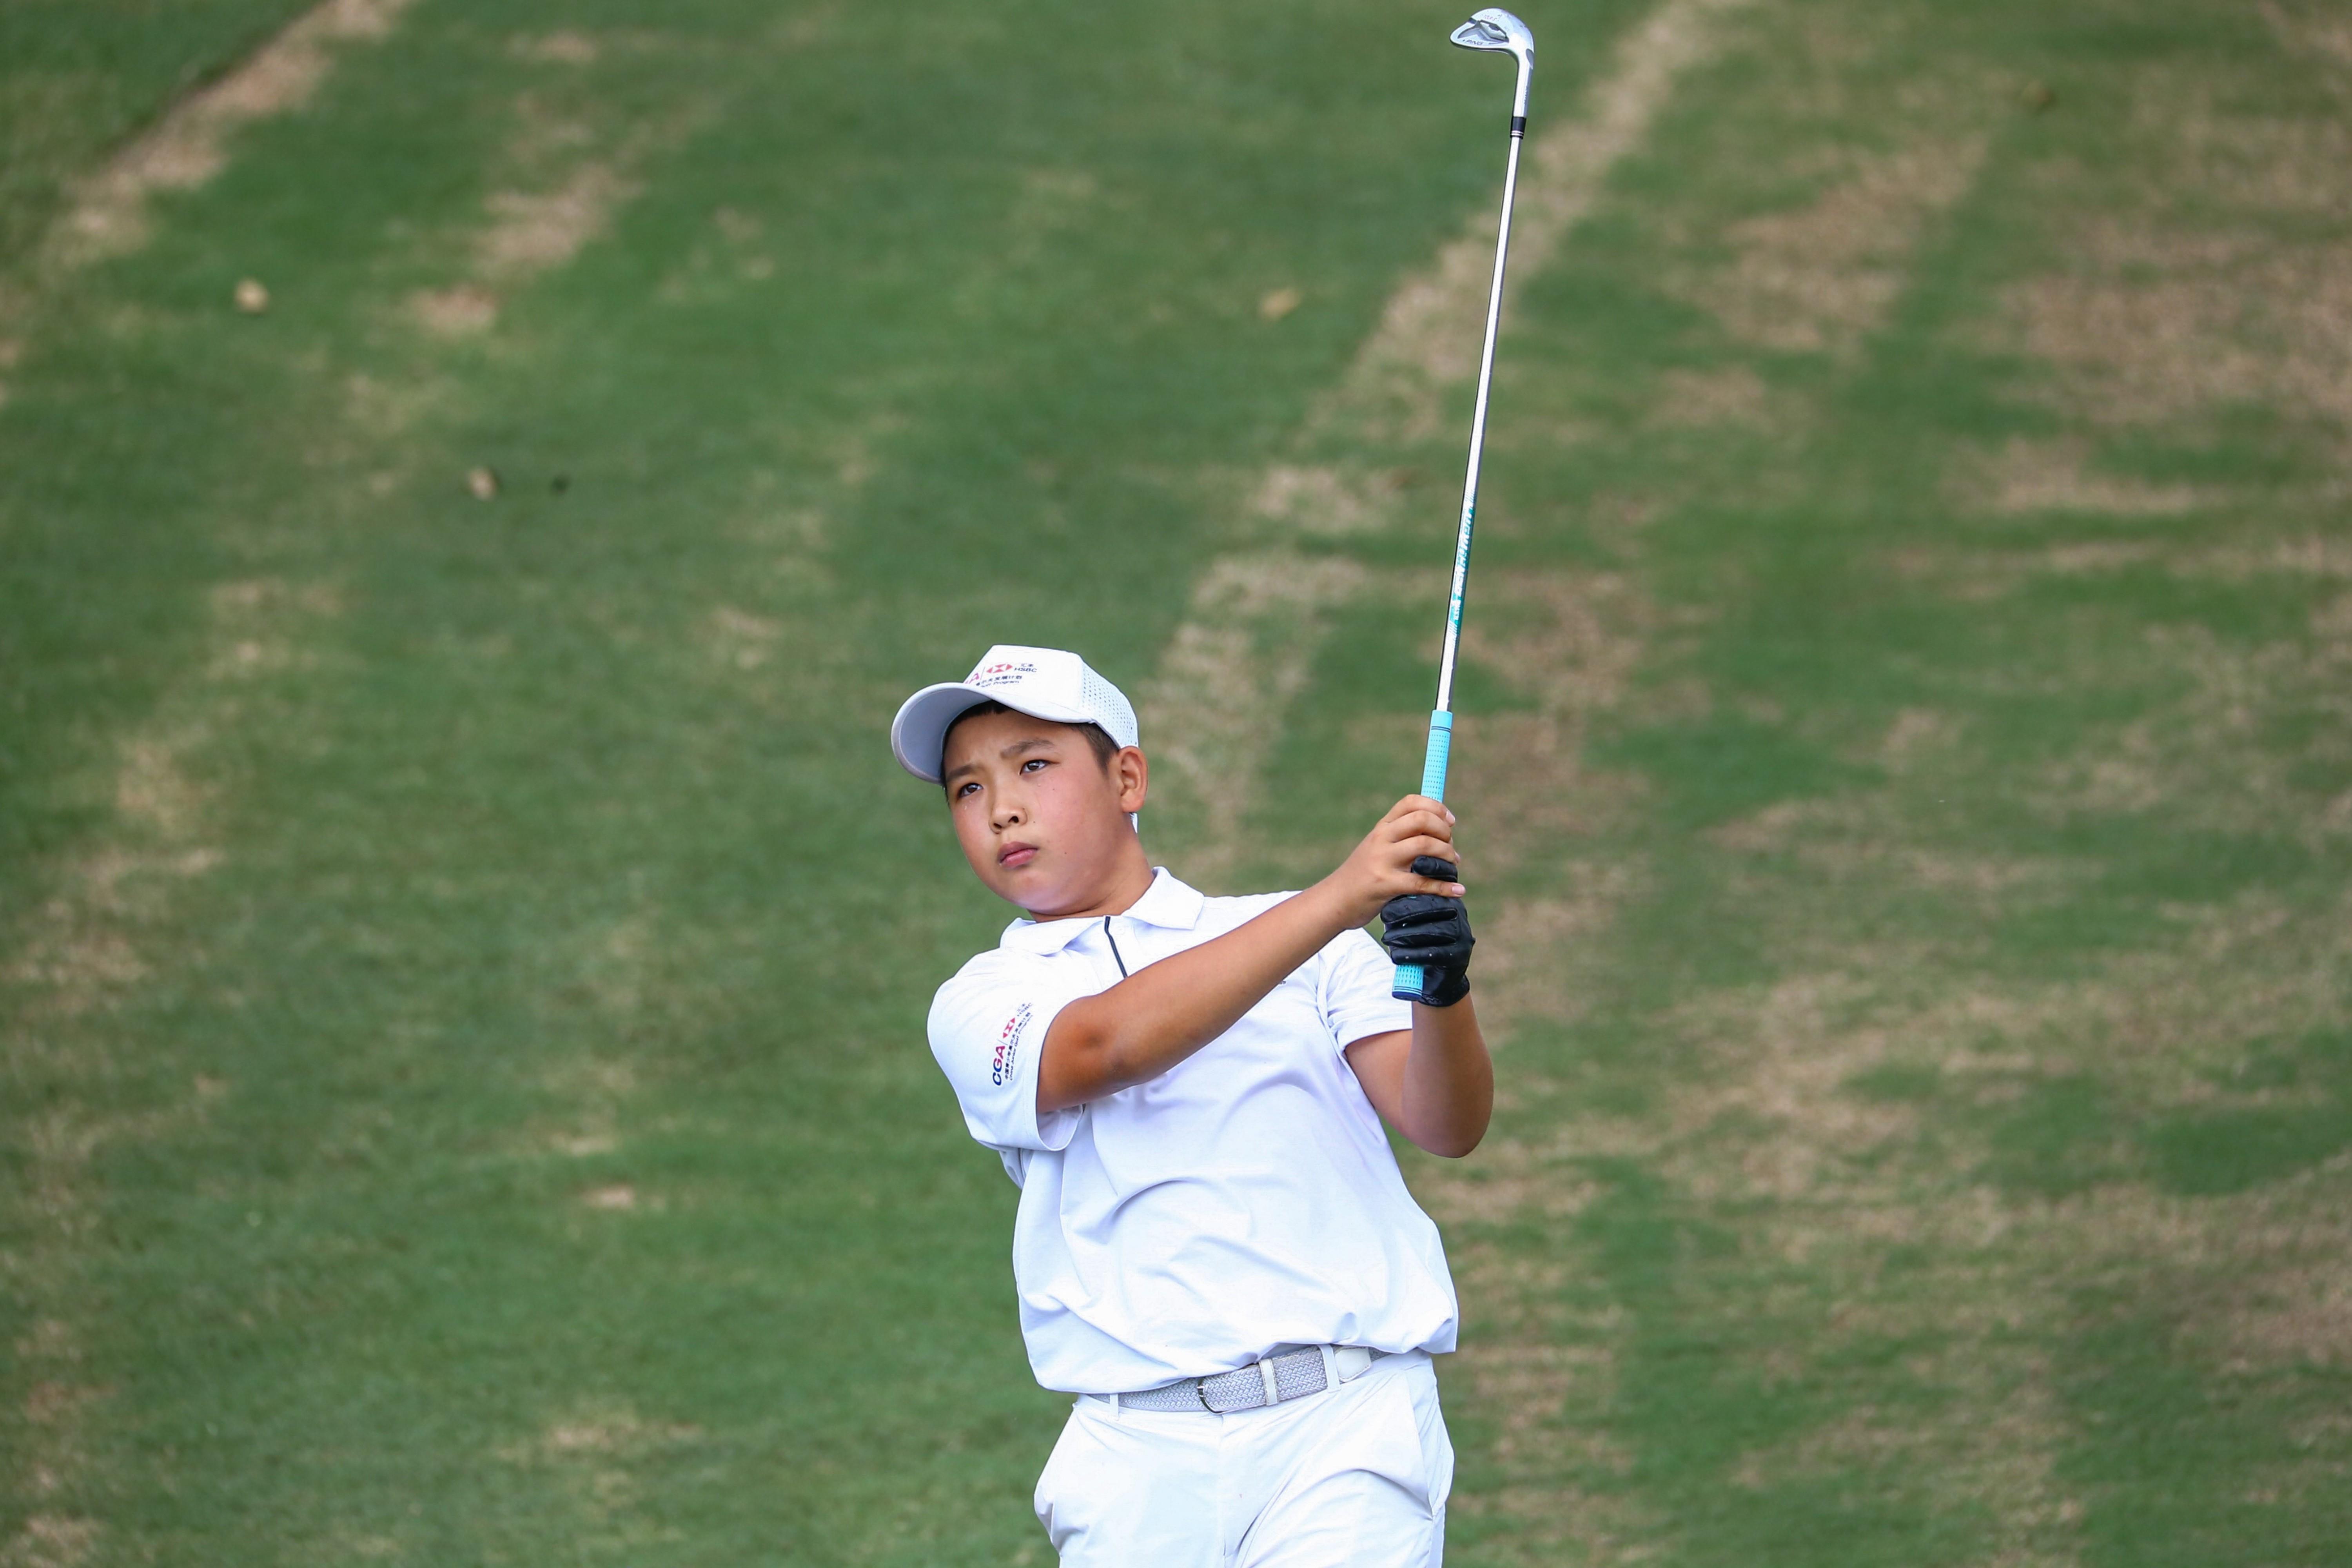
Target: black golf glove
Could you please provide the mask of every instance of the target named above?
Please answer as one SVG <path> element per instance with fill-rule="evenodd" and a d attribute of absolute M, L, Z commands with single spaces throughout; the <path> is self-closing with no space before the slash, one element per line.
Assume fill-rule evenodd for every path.
<path fill-rule="evenodd" d="M 1467 967 L 1475 942 L 1463 900 L 1444 895 L 1405 894 L 1388 900 L 1381 910 L 1384 944 L 1393 963 L 1421 967 L 1423 984 L 1419 994 L 1399 993 L 1400 997 L 1439 1007 L 1450 1006 L 1468 994 Z M 1456 865 L 1431 857 L 1418 857 L 1412 867 L 1415 875 L 1450 880 L 1457 875 Z"/>

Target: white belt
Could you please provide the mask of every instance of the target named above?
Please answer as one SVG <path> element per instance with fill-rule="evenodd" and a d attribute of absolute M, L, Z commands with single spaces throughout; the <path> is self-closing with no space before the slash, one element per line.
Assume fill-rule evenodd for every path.
<path fill-rule="evenodd" d="M 1275 1355 L 1233 1371 L 1207 1376 L 1183 1379 L 1149 1390 L 1116 1395 L 1117 1405 L 1128 1409 L 1220 1414 L 1258 1408 L 1323 1392 L 1335 1384 L 1353 1381 L 1387 1352 L 1359 1346 L 1310 1346 Z"/>

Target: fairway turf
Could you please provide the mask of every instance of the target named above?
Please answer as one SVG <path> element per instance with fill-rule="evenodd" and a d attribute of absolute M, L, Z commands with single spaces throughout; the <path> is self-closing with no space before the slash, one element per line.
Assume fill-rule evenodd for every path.
<path fill-rule="evenodd" d="M 299 0 L 14 0 L 0 11 L 0 268 L 19 264 L 69 203 L 68 183 L 94 173 L 118 146 L 158 120 L 169 104 L 214 79 L 304 7 Z"/>
<path fill-rule="evenodd" d="M 1044 1563 L 1026 1498 L 1062 1409 L 1026 1377 L 1005 1262 L 1014 1192 L 965 1134 L 921 1040 L 929 993 L 1005 918 L 961 869 L 936 796 L 897 773 L 883 737 L 898 700 L 999 639 L 1073 645 L 1141 699 L 1158 788 L 1146 841 L 1221 892 L 1315 876 L 1416 775 L 1484 278 L 1456 333 L 1438 258 L 1492 218 L 1507 73 L 1447 49 L 1427 7 L 1196 3 L 1123 12 L 1114 51 L 1082 6 L 900 7 L 886 50 L 844 8 L 418 2 L 291 110 L 238 130 L 214 179 L 152 200 L 143 247 L 73 268 L 36 257 L 74 168 L 287 9 L 186 7 L 187 39 L 119 57 L 111 15 L 35 7 L 56 58 L 105 62 L 72 148 L 8 173 L 0 411 L 0 1563 Z M 1465 1351 L 1442 1368 L 1459 1452 L 1451 1563 L 2325 1564 L 2352 1557 L 2352 1015 L 2345 997 L 2352 558 L 2339 519 L 2352 418 L 2352 41 L 2321 6 L 1692 3 L 1525 11 L 1540 41 L 1527 252 L 1500 356 L 1454 757 L 1502 1109 L 1470 1161 L 1408 1161 L 1464 1285 Z"/>

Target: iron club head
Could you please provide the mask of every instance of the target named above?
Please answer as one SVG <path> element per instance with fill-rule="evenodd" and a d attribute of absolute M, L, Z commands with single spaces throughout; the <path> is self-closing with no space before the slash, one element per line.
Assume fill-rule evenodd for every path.
<path fill-rule="evenodd" d="M 1489 7 L 1479 11 L 1451 32 L 1451 41 L 1458 47 L 1479 51 L 1507 53 L 1514 58 L 1517 68 L 1514 116 L 1524 117 L 1535 48 L 1531 30 L 1517 16 L 1498 7 Z"/>
<path fill-rule="evenodd" d="M 1451 33 L 1451 42 L 1469 49 L 1511 54 L 1525 66 L 1531 66 L 1535 47 L 1531 32 L 1518 17 L 1496 6 L 1480 10 Z"/>

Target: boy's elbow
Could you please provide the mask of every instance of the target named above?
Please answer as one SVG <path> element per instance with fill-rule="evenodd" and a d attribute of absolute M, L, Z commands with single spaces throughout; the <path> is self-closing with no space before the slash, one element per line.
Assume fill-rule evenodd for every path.
<path fill-rule="evenodd" d="M 1055 1021 L 1045 1043 L 1038 1080 L 1041 1113 L 1081 1105 L 1124 1087 L 1117 1076 L 1123 1048 L 1109 1020 L 1091 1018 L 1074 1005 Z"/>
<path fill-rule="evenodd" d="M 1454 1115 L 1426 1118 L 1419 1127 L 1402 1128 L 1410 1142 L 1425 1152 L 1444 1159 L 1462 1159 L 1478 1148 L 1491 1124 L 1491 1106 L 1456 1106 Z"/>
<path fill-rule="evenodd" d="M 1486 1129 L 1482 1127 L 1475 1131 L 1458 1133 L 1433 1135 L 1427 1138 L 1417 1138 L 1412 1141 L 1425 1152 L 1444 1159 L 1456 1160 L 1465 1157 L 1475 1150 L 1483 1141 Z"/>

